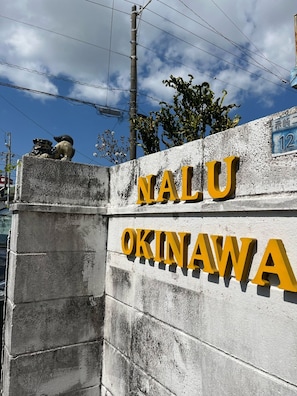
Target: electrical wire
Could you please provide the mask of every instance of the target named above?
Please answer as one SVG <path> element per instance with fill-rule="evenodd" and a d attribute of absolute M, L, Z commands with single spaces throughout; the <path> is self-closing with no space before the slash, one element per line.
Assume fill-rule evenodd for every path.
<path fill-rule="evenodd" d="M 98 89 L 113 91 L 130 92 L 130 89 L 116 88 L 98 85 L 90 84 L 76 80 L 64 77 L 54 75 L 49 73 L 37 71 L 38 70 L 31 69 L 17 65 L 5 62 L 5 61 L 0 60 L 0 64 L 13 68 L 32 73 L 64 81 L 74 83 L 80 85 Z M 138 95 L 142 96 L 147 97 L 155 101 L 159 102 L 162 100 L 153 97 L 144 93 L 145 92 L 138 92 Z M 140 46 L 142 47 L 153 52 L 156 52 L 148 48 L 141 45 Z M 121 108 L 121 111 L 123 111 L 127 112 L 127 110 L 122 110 Z M 178 63 L 182 64 L 181 62 Z"/>
<path fill-rule="evenodd" d="M 54 137 L 54 136 L 51 132 L 25 113 L 14 104 L 2 95 L 0 93 L 0 97 L 17 111 L 34 124 L 39 128 L 52 137 Z M 78 150 L 76 148 L 76 152 L 80 154 L 83 157 L 89 160 L 94 163 L 99 164 L 98 162 L 82 153 Z"/>
<path fill-rule="evenodd" d="M 0 14 L 0 18 L 6 19 L 14 22 L 18 23 L 37 29 L 63 37 L 84 44 L 97 48 L 101 49 L 105 51 L 109 51 L 109 49 L 98 45 L 93 43 L 88 42 L 62 33 L 33 24 L 25 22 Z M 121 53 L 117 51 L 111 51 L 114 53 L 121 56 L 128 58 L 130 58 L 130 56 L 123 53 Z M 90 0 L 85 0 L 88 1 Z"/>
<path fill-rule="evenodd" d="M 182 13 L 169 5 L 160 0 L 156 0 L 162 4 L 174 10 L 180 14 L 206 28 L 208 25 L 208 29 L 217 34 L 229 42 L 241 51 L 246 55 L 255 61 L 261 69 L 273 75 L 279 79 L 283 83 L 288 84 L 288 81 L 281 76 L 275 73 L 261 64 L 255 59 L 251 57 L 248 53 L 252 53 L 264 59 L 270 63 L 287 71 L 288 70 L 281 66 L 271 61 L 266 57 L 260 54 L 250 50 L 247 48 L 243 48 L 235 42 L 222 34 L 205 20 L 191 9 L 183 0 L 179 0 L 181 4 L 182 4 L 186 7 L 203 21 L 207 26 L 201 24 L 195 20 Z M 107 8 L 111 8 L 110 7 L 94 1 L 90 0 L 85 0 L 85 1 L 99 5 Z M 240 57 L 222 48 L 218 47 L 222 50 L 228 52 L 233 56 L 237 57 L 241 59 Z M 164 19 L 165 18 L 149 9 L 149 11 L 155 14 Z M 125 0 L 127 3 L 136 4 L 133 1 Z M 172 23 L 177 26 L 178 25 L 171 21 L 167 19 L 168 22 Z M 118 10 L 117 11 L 125 13 L 124 11 Z M 213 45 L 216 46 L 216 44 L 208 42 Z M 137 5 L 140 7 L 142 6 L 139 4 Z M 191 34 L 195 34 L 194 33 L 190 31 Z M 206 39 L 199 37 L 204 40 Z M 257 67 L 254 63 L 253 65 Z"/>
<path fill-rule="evenodd" d="M 144 22 L 179 40 L 204 52 L 212 56 L 214 56 L 218 59 L 235 67 L 240 69 L 254 77 L 262 79 L 267 81 L 284 89 L 289 88 L 279 84 L 254 73 L 240 66 L 235 64 L 215 55 L 180 38 L 167 31 L 156 26 L 144 20 Z M 213 27 L 206 21 L 197 14 L 194 14 L 203 20 L 206 25 L 201 24 L 197 21 L 179 12 L 179 11 L 160 0 L 157 1 L 168 7 L 188 18 L 205 28 L 207 28 L 211 31 L 221 36 L 230 42 L 242 51 L 244 50 L 237 44 L 231 40 L 224 36 Z M 239 56 L 218 46 L 215 44 L 197 35 L 193 32 L 175 23 L 148 8 L 148 11 L 169 22 L 187 32 L 201 39 L 225 52 L 242 60 L 242 57 Z M 255 64 L 250 62 L 253 66 L 258 67 L 264 71 L 272 74 L 276 77 L 283 83 L 287 84 L 289 82 L 277 75 L 264 66 L 247 54 L 247 55 L 257 63 Z M 204 73 L 212 78 L 222 82 L 230 86 L 233 86 L 238 89 L 242 90 L 244 89 L 228 82 L 222 80 L 218 78 L 207 73 Z M 142 93 L 139 95 L 146 96 L 155 101 L 159 100 L 148 95 Z M 157 54 L 157 51 L 152 50 L 138 43 L 138 45 Z M 186 66 L 184 63 L 174 60 L 174 62 Z M 180 2 L 193 12 L 182 0 Z M 135 4 L 133 1 L 125 0 L 127 3 Z M 170 60 L 167 56 L 162 55 L 165 59 Z M 192 71 L 195 68 L 191 67 Z M 97 5 L 99 3 L 93 2 Z M 89 0 L 85 1 L 94 2 Z"/>
<path fill-rule="evenodd" d="M 251 45 L 255 47 L 257 51 L 257 55 L 261 54 L 261 57 L 271 64 L 271 66 L 278 66 L 278 65 L 270 61 L 262 52 L 250 39 L 238 26 L 224 11 L 214 0 L 211 0 L 212 2 L 223 14 L 236 28 L 248 41 Z"/>
<path fill-rule="evenodd" d="M 175 39 L 179 40 L 193 47 L 210 55 L 215 57 L 220 60 L 244 71 L 250 74 L 254 77 L 263 79 L 280 87 L 284 88 L 284 86 L 276 83 L 263 77 L 249 71 L 240 66 L 226 60 L 200 48 L 192 44 L 187 41 L 176 36 L 171 33 L 164 30 L 146 21 L 144 22 L 169 35 Z M 67 38 L 77 41 L 103 49 L 109 52 L 109 57 L 111 54 L 111 52 L 119 54 L 128 57 L 128 56 L 111 50 L 111 44 L 109 49 L 98 46 L 94 44 L 65 35 L 61 33 L 56 32 L 52 30 L 46 29 L 36 25 L 30 24 L 16 20 L 16 19 L 1 15 L 0 17 L 4 18 L 36 28 L 60 35 Z M 19 66 L 6 63 L 0 61 L 0 63 L 5 64 L 10 67 L 15 67 L 24 70 L 44 75 L 69 81 L 79 84 L 107 90 L 120 90 L 124 92 L 128 92 L 130 90 L 124 90 L 117 88 L 113 88 L 98 86 L 80 82 L 75 80 L 67 79 L 62 77 L 54 76 L 48 73 L 44 73 L 31 70 L 33 69 L 23 68 Z M 84 0 L 86 1 L 109 9 L 118 11 L 128 15 L 131 15 L 128 13 L 120 10 L 116 10 L 113 3 L 113 8 L 100 3 L 90 0 Z M 182 29 L 188 33 L 192 34 L 194 33 L 177 24 L 167 19 L 167 21 Z M 157 101 L 157 99 L 143 93 L 140 93 L 141 96 L 146 96 L 151 99 Z M 73 100 L 74 98 L 63 97 L 60 95 L 55 96 L 68 100 Z M 84 104 L 88 104 L 92 106 L 97 105 L 90 102 L 83 103 L 85 101 L 81 101 L 83 105 Z M 214 31 L 218 34 L 222 35 L 213 28 L 208 28 L 212 31 Z M 149 11 L 162 18 L 165 19 L 160 15 L 150 10 Z M 214 76 L 210 77 L 225 82 L 219 79 Z M 190 18 L 192 20 L 199 24 L 200 23 L 194 20 L 195 19 Z M 206 40 L 209 44 L 214 45 L 214 44 Z M 243 89 L 234 85 L 233 86 L 239 89 Z M 169 58 L 163 55 L 163 57 L 169 60 Z M 159 0 L 163 4 L 169 6 L 160 0 Z M 42 92 L 38 91 L 33 93 L 42 93 Z M 231 55 L 235 56 L 233 53 L 229 52 Z M 124 0 L 127 2 L 134 3 L 130 1 Z M 181 62 L 177 62 L 184 65 L 186 65 Z M 148 50 L 149 48 L 142 46 Z M 80 102 L 76 98 L 75 101 Z M 172 8 L 177 12 L 177 9 Z M 181 0 L 179 1 L 185 5 Z M 201 38 L 200 36 L 196 35 L 197 37 Z M 282 80 L 283 83 L 287 81 Z M 156 51 L 150 50 L 156 53 Z M 233 84 L 227 83 L 229 85 Z M 222 48 L 218 47 L 219 48 L 223 50 Z M 263 69 L 264 71 L 268 70 Z M 47 93 L 43 93 L 44 94 L 49 94 Z M 185 16 L 187 15 L 181 14 Z"/>
<path fill-rule="evenodd" d="M 112 51 L 103 47 L 81 40 L 74 38 L 70 36 L 59 33 L 52 30 L 43 28 L 39 26 L 23 22 L 0 14 L 0 17 L 4 18 L 36 28 L 60 35 L 64 37 L 90 45 L 97 47 L 104 50 L 113 52 L 122 56 L 129 57 L 128 55 L 123 54 L 116 51 Z M 263 78 L 265 77 L 258 76 L 252 73 L 241 67 L 223 59 L 192 44 L 183 39 L 179 38 L 171 33 L 165 31 L 165 30 L 158 27 L 146 21 L 150 25 L 172 36 L 177 39 L 182 41 L 189 45 L 191 45 L 200 50 L 211 55 L 216 57 L 226 63 L 228 63 L 245 71 L 257 77 L 258 78 L 262 78 L 269 82 L 273 83 L 279 86 L 281 85 L 275 83 L 270 80 Z M 111 7 L 103 5 L 103 4 L 91 1 L 92 0 L 85 0 L 85 1 L 96 4 L 96 5 L 103 6 L 107 8 L 112 9 Z M 287 81 L 282 78 L 280 82 L 287 83 Z M 179 27 L 181 27 L 176 24 L 169 20 L 167 21 Z M 164 18 L 159 14 L 152 12 L 155 14 L 162 18 Z M 204 40 L 211 44 L 216 46 L 216 45 L 204 39 Z M 182 0 L 178 0 L 183 4 Z M 122 12 L 124 11 L 116 10 Z M 148 11 L 153 12 L 151 10 Z M 199 38 L 203 39 L 199 36 Z M 235 55 L 231 53 L 233 56 Z M 194 33 L 190 32 L 192 34 Z"/>
<path fill-rule="evenodd" d="M 217 34 L 218 34 L 233 45 L 235 46 L 248 57 L 252 59 L 255 63 L 250 62 L 248 63 L 259 68 L 273 75 L 283 82 L 284 83 L 289 83 L 285 79 L 281 77 L 263 65 L 250 55 L 240 46 L 233 41 L 229 39 L 225 36 L 223 35 L 210 25 L 204 20 L 211 28 L 209 29 Z M 242 60 L 242 56 L 234 54 L 234 53 L 226 49 L 221 47 L 214 43 L 198 35 L 192 31 L 174 22 L 151 10 L 148 10 L 152 13 L 168 22 L 181 29 L 187 33 L 189 33 L 194 36 L 223 51 L 241 60 Z M 172 9 L 179 13 L 177 10 L 172 7 L 168 6 Z M 164 5 L 169 6 L 163 2 L 159 0 Z M 198 23 L 200 25 L 204 27 L 206 26 L 204 26 Z M 183 1 L 182 4 L 184 4 Z"/>
<path fill-rule="evenodd" d="M 105 90 L 116 91 L 129 92 L 129 90 L 127 89 L 118 88 L 99 85 L 91 84 L 77 80 L 72 79 L 67 77 L 59 76 L 49 73 L 43 72 L 14 64 L 6 62 L 2 60 L 0 60 L 0 64 L 8 67 L 13 68 L 24 71 L 52 78 L 69 82 L 88 87 Z"/>
<path fill-rule="evenodd" d="M 188 9 L 192 12 L 200 19 L 205 23 L 205 25 L 200 23 L 196 20 L 192 18 L 181 12 L 175 8 L 167 4 L 160 0 L 156 0 L 165 6 L 169 8 L 206 29 L 218 35 L 227 41 L 238 49 L 244 54 L 255 62 L 256 62 L 256 65 L 250 62 L 250 64 L 260 68 L 265 71 L 273 75 L 279 79 L 283 83 L 288 84 L 289 82 L 284 78 L 280 75 L 278 75 L 269 69 L 259 62 L 253 57 L 249 54 L 253 54 L 267 61 L 271 64 L 288 72 L 290 72 L 287 69 L 271 61 L 266 57 L 261 54 L 252 51 L 248 48 L 244 48 L 232 40 L 225 36 L 221 33 L 198 14 L 185 3 L 181 0 L 178 1 L 182 4 Z M 238 58 L 242 60 L 242 57 L 239 56 L 218 46 L 211 42 L 212 45 L 216 46 L 222 50 L 229 53 L 233 56 Z M 171 21 L 167 21 L 173 24 L 175 23 Z M 200 38 L 204 41 L 206 39 Z"/>
<path fill-rule="evenodd" d="M 248 70 L 239 65 L 237 65 L 216 55 L 197 46 L 181 38 L 180 38 L 173 34 L 163 29 L 162 29 L 155 25 L 143 19 L 142 21 L 147 24 L 164 33 L 174 38 L 175 39 L 187 44 L 217 59 L 236 68 L 236 69 L 240 69 L 244 71 L 254 77 L 260 79 L 264 80 L 279 87 L 286 88 L 286 87 L 270 80 L 262 76 L 255 74 L 255 73 Z M 286 81 L 281 81 L 284 82 Z"/>
<path fill-rule="evenodd" d="M 233 45 L 245 54 L 251 53 L 267 61 L 271 64 L 279 68 L 281 68 L 287 72 L 291 72 L 289 70 L 278 64 L 270 60 L 264 55 L 261 52 L 251 41 L 243 32 L 241 32 L 247 39 L 260 53 L 256 53 L 256 52 L 251 50 L 248 48 L 242 48 L 242 46 L 238 44 L 231 39 L 227 37 L 220 32 L 214 27 L 211 25 L 182 0 L 178 1 L 193 13 L 193 14 L 203 21 L 206 25 L 207 26 L 203 25 L 196 21 L 196 23 L 197 23 L 207 29 L 218 35 Z M 171 7 L 160 0 L 156 0 L 158 1 L 164 5 L 175 10 L 176 12 L 180 13 L 179 11 Z M 234 22 L 229 18 L 228 18 L 236 27 L 240 30 Z M 278 78 L 282 80 L 282 77 L 281 76 Z M 185 14 L 181 14 L 188 18 Z M 193 20 L 195 22 L 192 18 L 189 19 Z"/>
<path fill-rule="evenodd" d="M 203 41 L 204 41 L 209 44 L 241 60 L 242 60 L 242 56 L 234 54 L 234 53 L 230 51 L 225 49 L 218 45 L 206 39 L 190 30 L 185 28 L 182 26 L 178 24 L 173 22 L 167 18 L 162 17 L 160 14 L 153 12 L 156 15 L 162 18 L 168 22 L 173 24 L 177 27 L 181 29 L 187 33 L 189 33 Z M 250 62 L 250 64 L 251 64 L 258 67 L 260 66 L 261 69 L 267 72 L 271 72 L 266 67 L 262 66 L 259 62 L 252 58 L 258 65 L 258 66 Z M 280 77 L 278 76 L 277 76 L 278 78 Z"/>
<path fill-rule="evenodd" d="M 227 85 L 228 86 L 232 86 L 238 89 L 239 90 L 244 91 L 244 89 L 243 88 L 229 82 L 223 80 L 219 78 L 204 71 L 203 74 L 204 74 L 212 79 L 219 81 Z M 178 64 L 187 68 L 193 71 L 197 71 L 197 68 L 195 68 L 192 66 L 190 66 L 178 60 L 174 59 L 174 60 L 164 55 L 162 55 L 164 59 L 165 59 L 176 64 Z M 141 47 L 158 55 L 158 52 L 139 43 L 138 42 L 138 46 Z M 149 96 L 147 97 L 156 101 L 159 100 L 148 95 L 142 94 L 142 96 Z"/>
<path fill-rule="evenodd" d="M 112 38 L 113 26 L 114 8 L 114 0 L 113 1 L 112 5 L 111 22 L 110 31 L 109 44 L 109 48 L 108 65 L 107 82 L 107 87 L 109 87 L 110 79 L 110 74 L 111 58 L 111 54 Z M 108 99 L 108 91 L 107 89 L 106 96 L 106 105 L 107 107 Z"/>
<path fill-rule="evenodd" d="M 124 1 L 133 5 L 138 5 L 136 6 L 142 7 L 142 5 L 135 2 L 136 1 L 125 0 Z M 88 1 L 90 0 L 85 0 Z"/>
<path fill-rule="evenodd" d="M 70 97 L 65 96 L 51 93 L 43 91 L 36 90 L 19 86 L 8 83 L 7 83 L 0 81 L 0 86 L 2 86 L 28 92 L 35 94 L 40 94 L 60 99 L 68 100 L 68 101 L 85 105 L 88 105 L 95 108 L 95 109 L 100 112 L 102 111 L 100 110 L 106 106 L 95 103 Z M 112 111 L 113 110 L 117 111 L 126 112 L 126 110 L 122 109 L 116 109 L 108 108 Z"/>
<path fill-rule="evenodd" d="M 87 2 L 103 7 L 108 9 L 112 9 L 112 7 L 106 5 L 101 3 L 96 2 L 92 0 L 84 0 Z M 119 9 L 114 8 L 115 11 L 125 14 L 130 16 L 130 13 L 124 11 Z"/>

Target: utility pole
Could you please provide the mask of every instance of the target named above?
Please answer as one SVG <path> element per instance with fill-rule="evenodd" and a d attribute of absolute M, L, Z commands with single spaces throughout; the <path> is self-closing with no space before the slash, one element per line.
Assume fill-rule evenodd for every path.
<path fill-rule="evenodd" d="M 296 59 L 295 57 L 296 63 L 295 65 L 297 66 L 297 14 L 295 14 L 294 18 L 295 34 L 295 53 Z"/>
<path fill-rule="evenodd" d="M 134 121 L 136 117 L 137 113 L 137 25 L 136 27 L 137 21 L 137 7 L 135 4 L 132 8 L 131 21 L 131 75 L 130 98 L 130 160 L 136 159 L 136 131 Z"/>
<path fill-rule="evenodd" d="M 149 0 L 144 6 L 140 8 L 139 13 L 137 10 L 137 5 L 132 6 L 131 21 L 131 71 L 130 100 L 130 160 L 135 159 L 136 157 L 136 130 L 134 120 L 137 115 L 137 18 L 148 5 L 152 0 Z"/>
<path fill-rule="evenodd" d="M 7 140 L 5 143 L 6 148 L 7 146 L 8 152 L 6 153 L 6 157 L 5 176 L 5 190 L 7 193 L 7 200 L 6 202 L 7 206 L 9 205 L 10 201 L 10 185 L 11 165 L 11 155 L 12 157 L 11 150 L 11 133 L 9 132 L 7 132 Z"/>
<path fill-rule="evenodd" d="M 297 13 L 294 17 L 295 35 L 295 68 L 291 70 L 291 75 L 290 82 L 292 87 L 296 89 L 297 89 Z"/>

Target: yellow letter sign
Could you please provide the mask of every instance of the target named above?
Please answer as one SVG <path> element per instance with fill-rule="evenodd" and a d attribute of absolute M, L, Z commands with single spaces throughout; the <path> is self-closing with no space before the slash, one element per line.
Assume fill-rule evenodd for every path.
<path fill-rule="evenodd" d="M 279 283 L 278 288 L 289 291 L 293 292 L 297 292 L 297 283 L 288 258 L 282 241 L 278 239 L 271 239 L 268 243 L 256 275 L 252 281 L 252 283 L 257 284 L 261 286 L 270 286 L 270 283 L 268 279 L 268 274 L 276 274 L 279 279 Z"/>
<path fill-rule="evenodd" d="M 225 189 L 221 192 L 219 185 L 219 175 L 221 167 L 221 162 L 215 161 L 207 162 L 206 165 L 208 168 L 208 191 L 212 198 L 217 199 L 222 199 L 231 197 L 234 194 L 236 185 L 236 167 L 240 158 L 235 156 L 231 156 L 224 159 L 226 163 L 226 169 L 227 179 Z"/>

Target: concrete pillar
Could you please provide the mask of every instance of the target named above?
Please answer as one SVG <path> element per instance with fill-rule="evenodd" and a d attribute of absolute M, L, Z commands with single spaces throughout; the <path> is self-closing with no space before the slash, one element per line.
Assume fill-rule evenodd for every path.
<path fill-rule="evenodd" d="M 104 308 L 104 290 L 107 225 L 105 214 L 108 197 L 108 169 L 100 167 L 25 156 L 18 170 L 16 199 L 12 207 L 12 225 L 6 305 L 5 331 L 3 353 L 3 395 L 8 396 L 43 395 L 98 395 L 100 390 Z"/>

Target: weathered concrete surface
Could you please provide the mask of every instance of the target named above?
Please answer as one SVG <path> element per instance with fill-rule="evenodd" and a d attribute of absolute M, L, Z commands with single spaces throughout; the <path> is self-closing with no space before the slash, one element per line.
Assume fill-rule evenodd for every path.
<path fill-rule="evenodd" d="M 97 342 L 88 343 L 49 350 L 42 353 L 26 354 L 13 358 L 8 353 L 6 348 L 4 352 L 3 394 L 19 396 L 24 395 L 34 395 L 38 396 L 47 395 L 51 396 L 62 395 L 93 395 L 98 388 L 100 382 L 101 368 L 101 358 L 102 348 L 101 343 Z"/>
<path fill-rule="evenodd" d="M 11 340 L 11 344 L 7 343 L 10 354 L 14 356 L 55 348 L 66 345 L 75 344 L 101 339 L 103 336 L 104 302 L 104 296 L 98 297 L 89 296 L 76 298 L 48 300 L 17 305 L 13 306 L 10 300 L 8 300 L 6 310 L 6 338 Z"/>
<path fill-rule="evenodd" d="M 6 308 L 4 357 L 3 370 L 3 395 L 8 396 L 43 395 L 62 395 L 93 396 L 99 394 L 101 378 L 104 313 L 105 264 L 107 233 L 107 220 L 104 215 L 108 197 L 108 173 L 106 169 L 79 164 L 25 157 L 18 171 L 18 185 L 15 203 L 11 207 L 13 212 Z"/>
<path fill-rule="evenodd" d="M 25 253 L 17 255 L 11 252 L 10 257 L 10 270 L 11 274 L 7 290 L 9 298 L 16 303 L 21 302 L 27 302 L 49 300 L 60 298 L 70 298 L 75 295 L 80 296 L 92 295 L 99 296 L 103 295 L 104 290 L 104 286 L 100 280 L 104 279 L 105 275 L 105 264 L 99 248 L 99 252 L 93 251 L 80 252 L 74 251 L 46 252 L 36 253 L 35 254 Z M 101 237 L 97 244 L 98 248 L 105 241 Z M 59 262 L 59 266 L 54 264 Z M 71 276 L 71 282 L 68 281 Z"/>
<path fill-rule="evenodd" d="M 234 396 L 239 394 L 243 396 L 297 395 L 296 315 L 297 293 L 280 290 L 273 279 L 271 287 L 260 287 L 250 282 L 255 276 L 269 240 L 282 239 L 292 270 L 297 278 L 297 250 L 296 237 L 297 215 L 297 153 L 274 157 L 271 153 L 271 121 L 280 116 L 296 113 L 297 107 L 289 110 L 180 147 L 111 168 L 110 179 L 109 229 L 107 255 L 105 335 L 102 384 L 107 396 L 157 394 L 214 396 L 219 395 Z M 199 233 L 210 235 L 235 236 L 240 246 L 240 238 L 253 238 L 257 241 L 247 282 L 236 282 L 233 270 L 227 278 L 211 275 L 200 270 L 192 271 L 141 258 L 128 257 L 123 254 L 121 244 L 122 231 L 127 228 L 191 233 L 191 237 L 187 249 L 190 256 Z M 156 176 L 155 198 L 158 192 L 164 170 L 172 171 L 177 191 L 181 194 L 181 168 L 185 165 L 193 166 L 192 192 L 203 191 L 203 200 L 195 203 L 173 202 L 137 206 L 137 179 L 152 174 Z M 221 161 L 220 187 L 224 189 L 226 177 L 224 158 L 235 155 L 240 158 L 236 176 L 236 196 L 226 200 L 213 200 L 208 191 L 207 161 Z M 132 373 L 136 369 L 144 382 L 139 387 Z M 154 253 L 155 239 L 149 242 Z"/>
<path fill-rule="evenodd" d="M 22 157 L 22 165 L 18 173 L 18 185 L 16 199 L 19 202 L 30 202 L 28 203 L 38 202 L 44 204 L 61 204 L 81 206 L 97 206 L 95 207 L 105 206 L 108 196 L 109 172 L 107 168 L 70 162 L 58 161 L 27 156 Z"/>
<path fill-rule="evenodd" d="M 44 395 L 101 396 L 251 396 L 297 396 L 297 340 L 296 292 L 279 290 L 277 279 L 272 279 L 271 287 L 261 287 L 252 283 L 269 240 L 278 238 L 282 241 L 293 272 L 297 278 L 297 250 L 296 237 L 297 215 L 297 153 L 274 157 L 271 153 L 271 121 L 277 117 L 297 112 L 297 107 L 192 143 L 107 169 L 85 165 L 25 157 L 18 173 L 19 184 L 14 207 L 6 311 L 4 361 L 4 396 Z M 257 240 L 247 281 L 236 282 L 234 270 L 224 278 L 198 270 L 192 270 L 125 255 L 121 246 L 122 231 L 127 228 L 191 233 L 187 249 L 190 257 L 198 234 L 235 236 L 240 245 L 240 238 L 252 238 Z M 137 177 L 154 174 L 156 178 L 155 197 L 161 184 L 164 170 L 171 170 L 179 196 L 182 188 L 181 168 L 186 165 L 193 166 L 192 192 L 201 191 L 204 199 L 195 203 L 173 202 L 137 206 Z M 216 160 L 222 162 L 219 184 L 224 189 L 226 177 L 224 158 L 234 155 L 240 158 L 237 170 L 235 195 L 226 200 L 213 200 L 208 191 L 207 162 Z M 155 252 L 155 239 L 149 243 Z"/>
<path fill-rule="evenodd" d="M 297 159 L 297 152 L 272 158 L 271 149 L 271 123 L 273 119 L 297 112 L 297 106 L 284 112 L 278 113 L 220 133 L 172 149 L 157 153 L 111 168 L 110 213 L 121 212 L 146 213 L 183 212 L 187 211 L 196 212 L 205 209 L 209 211 L 208 205 L 213 202 L 207 191 L 207 175 L 206 162 L 215 160 L 222 161 L 222 175 L 219 180 L 224 186 L 225 180 L 225 166 L 223 159 L 232 155 L 240 156 L 240 161 L 237 173 L 236 200 L 223 201 L 211 209 L 223 211 L 230 206 L 234 209 L 234 205 L 246 198 L 254 201 L 258 196 L 270 194 L 272 198 L 283 195 L 283 201 L 292 198 L 290 194 L 296 192 L 297 186 L 295 171 Z M 204 198 L 202 202 L 187 204 L 183 202 L 164 205 L 160 204 L 141 206 L 136 206 L 137 194 L 137 178 L 151 174 L 156 175 L 156 195 L 161 182 L 162 174 L 165 169 L 172 170 L 179 195 L 181 191 L 181 167 L 186 165 L 193 166 L 193 174 L 192 187 L 193 191 L 202 191 Z M 263 201 L 258 203 L 264 207 L 272 203 Z"/>

